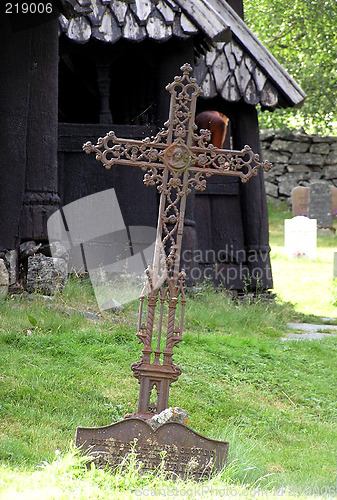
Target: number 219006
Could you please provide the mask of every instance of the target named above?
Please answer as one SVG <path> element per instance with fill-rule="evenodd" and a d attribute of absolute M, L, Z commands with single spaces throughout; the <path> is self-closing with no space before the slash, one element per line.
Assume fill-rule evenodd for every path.
<path fill-rule="evenodd" d="M 5 5 L 5 14 L 43 14 L 45 13 L 50 14 L 53 12 L 53 7 L 51 2 L 47 3 L 37 2 L 31 2 L 17 3 L 7 2 Z"/>

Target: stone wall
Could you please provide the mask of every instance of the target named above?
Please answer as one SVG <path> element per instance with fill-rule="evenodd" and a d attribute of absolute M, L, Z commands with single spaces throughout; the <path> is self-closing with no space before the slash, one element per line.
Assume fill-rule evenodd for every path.
<path fill-rule="evenodd" d="M 265 174 L 265 182 L 267 198 L 274 201 L 290 199 L 292 189 L 296 186 L 308 186 L 309 184 L 318 180 L 328 180 L 332 185 L 337 186 L 337 137 L 328 136 L 310 135 L 299 132 L 294 133 L 277 130 L 261 130 L 260 135 L 263 160 L 269 160 L 273 165 L 271 171 Z"/>

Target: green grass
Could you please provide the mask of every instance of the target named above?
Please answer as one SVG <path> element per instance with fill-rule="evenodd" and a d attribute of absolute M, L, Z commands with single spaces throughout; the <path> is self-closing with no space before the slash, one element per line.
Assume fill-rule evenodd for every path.
<path fill-rule="evenodd" d="M 337 338 L 332 336 L 319 341 L 290 342 L 280 340 L 288 330 L 287 321 L 318 320 L 314 315 L 336 317 L 332 299 L 331 263 L 321 257 L 317 262 L 287 260 L 282 254 L 283 217 L 291 215 L 282 207 L 270 207 L 272 262 L 278 300 L 274 303 L 240 304 L 206 286 L 194 297 L 188 297 L 184 337 L 174 358 L 184 372 L 170 391 L 170 405 L 189 409 L 189 427 L 207 436 L 231 442 L 228 467 L 219 475 L 204 484 L 204 498 L 213 498 L 206 488 L 234 487 L 246 498 L 256 498 L 256 488 L 268 489 L 270 499 L 277 488 L 288 487 L 283 498 L 300 497 L 304 487 L 316 488 L 322 493 L 326 487 L 333 497 L 337 483 L 337 409 L 336 394 Z M 138 498 L 141 488 L 195 488 L 191 481 L 171 483 L 159 473 L 145 477 L 137 473 L 137 462 L 131 457 L 125 468 L 112 475 L 100 470 L 87 471 L 83 460 L 73 449 L 76 426 L 99 426 L 118 421 L 137 408 L 138 384 L 130 369 L 130 363 L 140 358 L 140 348 L 135 333 L 137 303 L 129 304 L 121 314 L 99 313 L 90 284 L 86 280 L 69 279 L 65 292 L 49 302 L 38 296 L 31 300 L 26 297 L 10 297 L 0 302 L 0 498 L 60 499 L 65 498 Z M 290 301 L 286 275 L 299 270 L 310 277 L 309 285 L 298 279 L 293 287 L 298 301 Z M 332 251 L 333 240 L 325 238 L 319 240 L 319 256 Z M 310 288 L 314 282 L 317 287 L 307 303 L 304 287 Z M 93 313 L 96 320 L 88 319 L 83 313 Z M 326 271 L 327 281 L 322 280 L 322 268 Z"/>
<path fill-rule="evenodd" d="M 284 247 L 284 219 L 292 217 L 291 211 L 284 202 L 278 206 L 269 203 L 269 213 L 271 254 L 274 283 L 274 289 L 280 299 L 293 304 L 296 311 L 309 315 L 320 317 L 329 317 L 337 319 L 336 294 L 336 286 L 333 280 L 333 254 L 337 249 L 337 237 L 319 236 L 317 240 L 317 257 L 315 262 L 308 259 L 290 259 L 285 256 Z"/>

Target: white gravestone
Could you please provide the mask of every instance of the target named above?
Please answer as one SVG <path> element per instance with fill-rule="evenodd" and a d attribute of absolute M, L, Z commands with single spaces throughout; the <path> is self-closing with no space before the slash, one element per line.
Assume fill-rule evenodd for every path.
<path fill-rule="evenodd" d="M 337 252 L 335 251 L 334 251 L 333 268 L 333 278 L 334 280 L 337 279 Z"/>
<path fill-rule="evenodd" d="M 307 258 L 312 260 L 316 260 L 317 234 L 317 220 L 308 218 L 303 216 L 298 216 L 291 219 L 285 219 L 285 251 L 288 258 Z"/>

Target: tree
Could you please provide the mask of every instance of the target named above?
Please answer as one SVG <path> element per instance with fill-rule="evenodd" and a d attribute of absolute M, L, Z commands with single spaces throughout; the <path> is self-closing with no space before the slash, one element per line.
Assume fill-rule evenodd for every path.
<path fill-rule="evenodd" d="M 298 110 L 276 110 L 273 114 L 266 112 L 259 114 L 262 127 L 298 128 L 302 126 L 306 132 L 323 133 L 337 133 L 337 37 L 336 33 L 337 5 L 336 0 L 245 0 L 245 21 L 249 27 L 307 94 L 307 98 L 302 108 Z"/>

